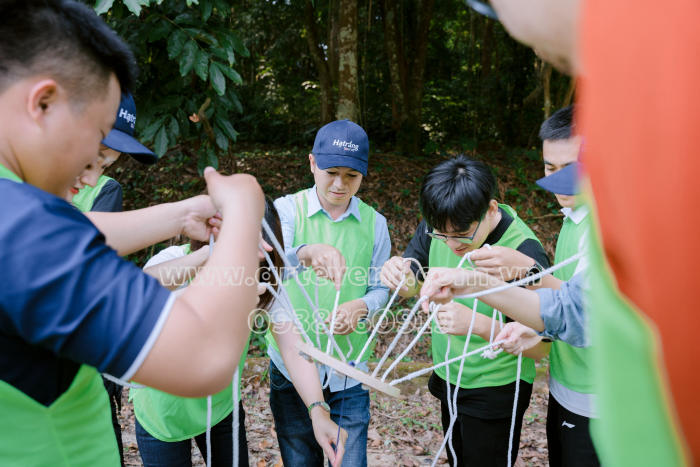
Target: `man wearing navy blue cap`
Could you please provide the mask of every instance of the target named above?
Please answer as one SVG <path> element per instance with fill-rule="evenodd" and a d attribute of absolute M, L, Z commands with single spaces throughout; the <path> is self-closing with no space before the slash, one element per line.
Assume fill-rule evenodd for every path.
<path fill-rule="evenodd" d="M 389 258 L 390 244 L 386 218 L 355 196 L 367 171 L 369 150 L 368 136 L 360 126 L 348 120 L 338 120 L 323 126 L 317 133 L 312 151 L 308 158 L 315 183 L 313 187 L 276 199 L 275 204 L 280 216 L 285 246 L 292 261 L 301 263 L 300 282 L 310 297 L 315 297 L 322 318 L 318 319 L 293 278 L 284 283 L 297 316 L 313 342 L 340 359 L 339 351 L 358 368 L 367 372 L 371 348 L 362 352 L 368 336 L 363 318 L 383 307 L 388 300 L 388 289 L 380 284 L 379 268 Z M 284 465 L 323 466 L 323 451 L 315 440 L 313 428 L 321 417 L 330 417 L 348 433 L 343 460 L 346 465 L 367 466 L 366 448 L 369 419 L 369 395 L 359 382 L 332 372 L 328 366 L 319 365 L 320 378 L 312 391 L 298 383 L 309 371 L 316 372 L 314 364 L 307 362 L 296 352 L 286 352 L 284 361 L 279 347 L 286 348 L 294 330 L 275 326 L 274 332 L 267 335 L 271 383 L 270 402 Z M 280 304 L 276 304 L 270 313 L 279 315 Z M 323 328 L 332 328 L 334 336 L 329 338 Z"/>
<path fill-rule="evenodd" d="M 76 207 L 82 211 L 117 212 L 122 211 L 122 189 L 120 184 L 115 180 L 102 174 L 105 170 L 116 162 L 122 153 L 130 154 L 136 160 L 145 164 L 154 164 L 158 159 L 154 153 L 135 139 L 136 107 L 133 97 L 130 93 L 126 93 L 122 95 L 114 126 L 105 138 L 101 141 L 100 150 L 96 161 L 87 166 L 71 188 L 67 197 Z"/>

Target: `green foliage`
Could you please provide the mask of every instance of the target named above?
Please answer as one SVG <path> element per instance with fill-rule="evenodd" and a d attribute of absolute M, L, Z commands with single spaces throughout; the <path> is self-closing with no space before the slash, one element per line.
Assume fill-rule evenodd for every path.
<path fill-rule="evenodd" d="M 138 111 L 137 132 L 140 140 L 151 145 L 159 157 L 173 148 L 190 158 L 196 158 L 198 170 L 202 171 L 208 164 L 218 168 L 219 157 L 231 155 L 231 148 L 239 136 L 232 122 L 239 118 L 243 110 L 236 88 L 244 82 L 234 67 L 238 57 L 248 57 L 250 53 L 235 29 L 233 10 L 228 0 L 97 0 L 95 10 L 129 43 L 137 58 L 140 69 L 138 85 L 134 93 Z"/>

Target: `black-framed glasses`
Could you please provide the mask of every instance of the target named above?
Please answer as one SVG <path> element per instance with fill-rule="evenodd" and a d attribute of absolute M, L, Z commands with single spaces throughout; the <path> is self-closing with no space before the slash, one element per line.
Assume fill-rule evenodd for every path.
<path fill-rule="evenodd" d="M 491 6 L 487 4 L 477 0 L 465 0 L 465 3 L 472 9 L 478 13 L 482 15 L 492 19 L 498 21 L 498 17 L 496 13 Z"/>
<path fill-rule="evenodd" d="M 430 231 L 430 229 L 426 229 L 426 234 L 432 238 L 438 240 L 445 242 L 448 240 L 453 240 L 463 244 L 472 244 L 475 236 L 478 231 L 480 224 L 483 219 L 483 217 L 479 221 L 472 235 L 470 236 L 456 236 L 437 233 Z"/>

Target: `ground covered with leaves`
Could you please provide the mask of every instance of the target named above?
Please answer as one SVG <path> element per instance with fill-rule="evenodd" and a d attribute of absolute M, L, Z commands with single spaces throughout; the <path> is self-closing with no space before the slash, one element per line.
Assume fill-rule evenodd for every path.
<path fill-rule="evenodd" d="M 412 380 L 401 387 L 403 397 L 397 400 L 376 392 L 371 393 L 371 418 L 368 443 L 369 465 L 429 465 L 442 440 L 439 402 L 427 392 L 427 378 Z M 392 240 L 392 254 L 402 254 L 420 219 L 418 196 L 423 176 L 435 165 L 456 153 L 450 151 L 425 158 L 410 158 L 388 153 L 375 153 L 370 156 L 369 174 L 357 195 L 386 216 Z M 498 180 L 498 200 L 512 206 L 531 227 L 552 257 L 561 219 L 555 198 L 533 184 L 542 174 L 541 156 L 534 150 L 481 150 L 467 155 L 491 165 Z M 145 167 L 128 158 L 122 158 L 109 174 L 123 184 L 125 209 L 134 209 L 160 203 L 179 200 L 203 192 L 205 185 L 196 168 L 196 162 L 176 150 L 166 156 L 155 166 Z M 243 377 L 243 393 L 251 466 L 282 466 L 269 406 L 268 360 L 264 356 L 264 339 L 253 338 Z M 266 194 L 273 198 L 309 187 L 313 184 L 308 162 L 308 148 L 254 147 L 240 148 L 234 159 L 220 161 L 220 168 L 224 173 L 243 172 L 256 176 Z M 545 423 L 547 406 L 546 361 L 538 366 L 538 375 L 529 408 L 524 418 L 518 466 L 547 466 Z M 121 418 L 127 465 L 141 465 L 133 429 L 133 409 L 125 397 Z M 404 374 L 431 364 L 429 335 L 425 335 L 395 371 Z M 168 243 L 155 246 L 129 258 L 139 265 Z M 392 335 L 387 333 L 377 341 L 376 354 L 381 354 Z M 192 447 L 196 465 L 204 465 L 198 450 Z M 398 347 L 403 348 L 413 336 L 409 334 Z M 395 313 L 410 304 L 397 303 Z M 447 462 L 443 452 L 442 463 Z"/>

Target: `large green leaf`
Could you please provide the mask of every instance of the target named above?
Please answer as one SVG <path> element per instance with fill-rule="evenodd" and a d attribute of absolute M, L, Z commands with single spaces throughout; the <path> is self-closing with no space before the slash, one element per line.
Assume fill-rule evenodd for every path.
<path fill-rule="evenodd" d="M 195 72 L 203 81 L 207 80 L 209 60 L 209 56 L 206 52 L 201 49 L 198 49 L 196 57 L 194 67 Z"/>
<path fill-rule="evenodd" d="M 225 151 L 227 150 L 229 145 L 229 141 L 226 135 L 220 130 L 218 126 L 215 126 L 214 128 L 216 143 L 218 147 Z"/>
<path fill-rule="evenodd" d="M 224 66 L 220 66 L 222 72 L 232 81 L 236 84 L 239 85 L 243 82 L 241 77 L 239 73 L 234 70 L 233 68 Z"/>
<path fill-rule="evenodd" d="M 135 16 L 139 16 L 141 11 L 142 6 L 149 6 L 149 0 L 123 0 L 124 4 L 126 5 L 130 12 L 134 14 Z"/>
<path fill-rule="evenodd" d="M 168 41 L 167 46 L 168 55 L 169 59 L 173 59 L 178 57 L 181 53 L 186 42 L 188 38 L 185 32 L 179 29 L 171 35 Z"/>
<path fill-rule="evenodd" d="M 237 139 L 238 133 L 233 127 L 231 123 L 227 119 L 221 118 L 216 118 L 216 122 L 219 126 L 225 133 L 228 138 L 235 142 Z"/>
<path fill-rule="evenodd" d="M 235 51 L 240 55 L 245 57 L 249 57 L 250 53 L 245 45 L 238 35 L 232 31 L 228 34 L 231 39 L 231 42 Z"/>
<path fill-rule="evenodd" d="M 197 53 L 198 48 L 196 44 L 193 40 L 189 40 L 184 46 L 182 55 L 180 59 L 180 73 L 182 77 L 186 76 L 192 69 L 194 65 Z"/>
<path fill-rule="evenodd" d="M 163 156 L 167 150 L 169 142 L 165 126 L 161 126 L 161 127 L 156 136 L 155 141 L 155 145 L 154 149 L 159 158 L 160 157 Z"/>
<path fill-rule="evenodd" d="M 177 119 L 173 116 L 171 116 L 169 121 L 168 130 L 170 134 L 170 138 L 174 141 L 178 138 L 180 134 L 180 130 L 179 125 Z"/>
<path fill-rule="evenodd" d="M 209 73 L 212 86 L 219 96 L 223 96 L 226 91 L 226 81 L 223 73 L 222 72 L 223 67 L 218 63 L 216 62 L 211 62 L 210 69 Z"/>
<path fill-rule="evenodd" d="M 211 166 L 215 169 L 218 169 L 218 159 L 215 152 L 212 147 L 208 147 L 200 149 L 200 153 L 197 164 L 198 170 L 201 175 L 207 166 Z"/>
<path fill-rule="evenodd" d="M 114 2 L 114 0 L 98 0 L 94 8 L 96 13 L 99 15 L 105 13 L 110 10 Z"/>
<path fill-rule="evenodd" d="M 156 119 L 146 126 L 146 127 L 141 133 L 139 138 L 143 141 L 153 141 L 153 140 L 158 129 L 160 129 L 164 122 L 166 117 L 161 117 Z"/>
<path fill-rule="evenodd" d="M 213 9 L 213 2 L 210 0 L 204 0 L 202 3 L 201 7 L 202 13 L 202 20 L 206 23 L 210 17 Z"/>

